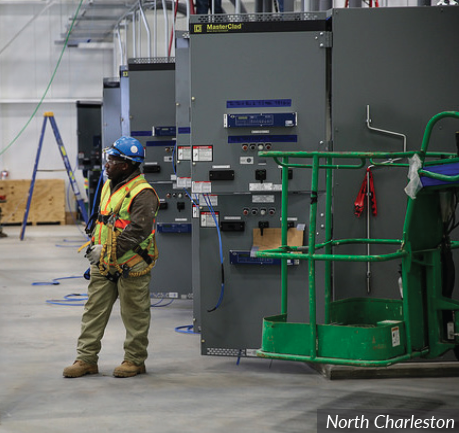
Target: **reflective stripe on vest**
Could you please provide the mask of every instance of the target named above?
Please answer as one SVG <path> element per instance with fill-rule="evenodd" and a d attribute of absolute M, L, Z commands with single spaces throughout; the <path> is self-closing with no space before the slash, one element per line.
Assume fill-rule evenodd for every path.
<path fill-rule="evenodd" d="M 110 180 L 107 180 L 102 189 L 100 207 L 100 214 L 103 216 L 110 216 L 116 209 L 122 200 L 121 206 L 118 211 L 114 225 L 117 232 L 121 233 L 130 222 L 130 209 L 133 199 L 142 191 L 146 189 L 150 189 L 154 190 L 148 183 L 142 175 L 139 175 L 118 189 L 110 195 Z M 94 244 L 106 244 L 110 228 L 104 223 L 99 221 L 95 231 L 94 240 Z M 147 249 L 150 244 L 148 254 L 155 260 L 156 252 L 155 231 L 154 229 L 155 225 L 153 222 L 153 232 L 139 245 L 143 249 Z M 130 250 L 118 259 L 118 263 L 122 265 L 140 256 L 132 250 Z M 107 264 L 107 257 L 104 257 L 104 263 Z M 114 264 L 110 263 L 111 267 Z"/>

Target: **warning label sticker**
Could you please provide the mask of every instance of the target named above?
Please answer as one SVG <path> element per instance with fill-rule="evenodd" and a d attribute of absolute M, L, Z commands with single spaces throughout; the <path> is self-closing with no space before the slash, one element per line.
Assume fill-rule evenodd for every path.
<path fill-rule="evenodd" d="M 200 219 L 201 227 L 206 228 L 216 227 L 216 222 L 215 224 L 214 215 L 218 225 L 219 218 L 219 215 L 217 211 L 213 216 L 212 212 L 209 212 L 201 211 L 200 215 Z"/>
<path fill-rule="evenodd" d="M 206 146 L 193 146 L 192 155 L 193 162 L 212 162 L 213 158 L 213 147 L 210 145 Z"/>
<path fill-rule="evenodd" d="M 177 188 L 189 188 L 192 186 L 192 182 L 191 177 L 177 177 L 176 180 Z"/>
<path fill-rule="evenodd" d="M 191 147 L 189 146 L 177 146 L 177 160 L 182 161 L 187 161 L 191 160 Z"/>
<path fill-rule="evenodd" d="M 204 193 L 210 193 L 211 191 L 211 182 L 207 181 L 192 181 L 192 193 L 197 193 L 195 194 Z"/>
<path fill-rule="evenodd" d="M 396 327 L 391 328 L 392 340 L 392 347 L 395 347 L 400 345 L 400 330 L 398 326 Z"/>

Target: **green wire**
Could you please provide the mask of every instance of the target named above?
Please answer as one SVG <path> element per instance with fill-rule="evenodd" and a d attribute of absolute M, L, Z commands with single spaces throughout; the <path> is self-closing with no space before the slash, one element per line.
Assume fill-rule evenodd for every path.
<path fill-rule="evenodd" d="M 80 0 L 80 2 L 78 6 L 67 34 L 65 42 L 57 63 L 47 87 L 43 95 L 31 116 L 24 126 L 19 132 L 13 140 L 0 152 L 0 156 L 4 154 L 17 140 L 22 134 L 29 125 L 32 120 L 35 116 L 38 110 L 41 106 L 49 90 L 54 79 L 61 62 L 64 52 L 67 47 L 71 32 L 72 31 L 77 17 L 84 0 Z"/>

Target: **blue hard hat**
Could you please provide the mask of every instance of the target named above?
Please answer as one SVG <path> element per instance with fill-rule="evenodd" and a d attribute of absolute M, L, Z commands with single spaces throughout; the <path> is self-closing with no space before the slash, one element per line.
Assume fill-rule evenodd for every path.
<path fill-rule="evenodd" d="M 140 163 L 144 161 L 145 154 L 144 149 L 141 143 L 136 139 L 132 137 L 124 136 L 114 142 L 112 146 L 105 150 L 105 153 L 108 155 L 117 156 L 122 158 L 131 160 Z"/>

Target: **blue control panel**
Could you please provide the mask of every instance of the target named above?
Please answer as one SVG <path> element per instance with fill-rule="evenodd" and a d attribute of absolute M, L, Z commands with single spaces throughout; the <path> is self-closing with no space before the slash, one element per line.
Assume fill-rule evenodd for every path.
<path fill-rule="evenodd" d="M 159 127 L 153 127 L 153 136 L 175 136 L 176 134 L 176 127 L 174 126 L 161 126 Z"/>
<path fill-rule="evenodd" d="M 235 114 L 224 114 L 224 127 L 227 128 L 260 127 L 293 127 L 297 125 L 297 113 L 293 112 L 287 113 L 257 113 Z"/>
<path fill-rule="evenodd" d="M 191 233 L 192 229 L 192 227 L 191 223 L 157 223 L 157 231 L 160 233 Z"/>

